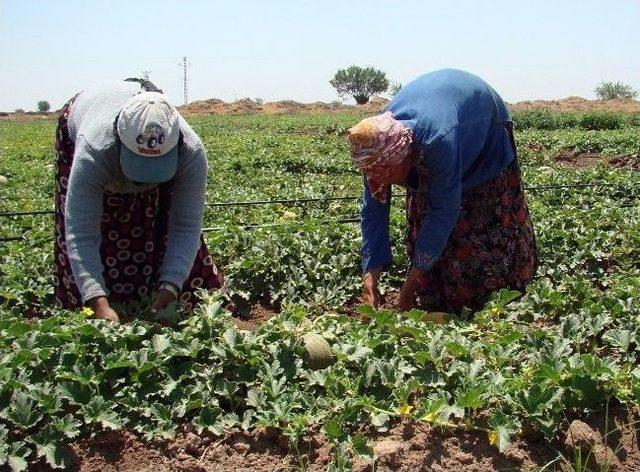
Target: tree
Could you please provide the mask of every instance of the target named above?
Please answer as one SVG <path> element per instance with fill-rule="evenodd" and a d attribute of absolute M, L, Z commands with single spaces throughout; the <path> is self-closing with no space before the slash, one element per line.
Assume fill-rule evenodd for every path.
<path fill-rule="evenodd" d="M 626 99 L 631 100 L 637 98 L 638 92 L 633 89 L 631 85 L 620 82 L 612 82 L 610 81 L 606 82 L 604 81 L 594 90 L 599 99 L 604 100 Z"/>
<path fill-rule="evenodd" d="M 16 108 L 18 109 L 15 109 L 14 113 L 19 114 L 23 114 L 25 113 L 24 109 L 20 108 Z"/>
<path fill-rule="evenodd" d="M 342 97 L 349 95 L 353 96 L 357 104 L 366 104 L 373 94 L 385 93 L 389 86 L 389 81 L 386 76 L 385 72 L 369 67 L 363 68 L 355 65 L 345 69 L 338 70 L 330 83 L 337 90 L 338 94 Z"/>
<path fill-rule="evenodd" d="M 402 88 L 403 84 L 399 82 L 392 82 L 390 86 L 390 90 L 389 91 L 392 97 L 395 97 L 400 90 Z"/>
<path fill-rule="evenodd" d="M 50 106 L 49 102 L 45 100 L 42 100 L 37 103 L 37 107 L 38 111 L 42 113 L 46 113 L 50 110 Z"/>

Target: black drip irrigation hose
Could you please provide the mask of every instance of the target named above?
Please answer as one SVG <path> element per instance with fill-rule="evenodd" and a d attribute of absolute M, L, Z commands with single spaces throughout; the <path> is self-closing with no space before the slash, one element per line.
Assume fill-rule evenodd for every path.
<path fill-rule="evenodd" d="M 0 242 L 7 242 L 20 241 L 24 239 L 22 236 L 15 237 L 14 235 L 14 237 L 10 237 L 0 238 Z"/>
<path fill-rule="evenodd" d="M 202 227 L 201 233 L 207 233 L 220 230 L 231 227 L 238 229 L 255 229 L 280 227 L 310 223 L 331 224 L 360 223 L 361 217 L 352 217 L 348 218 L 323 220 L 314 219 L 300 220 L 292 220 L 287 222 L 262 224 L 250 224 L 240 225 L 234 224 L 206 227 Z M 561 204 L 552 206 L 562 208 L 573 208 L 587 210 L 593 207 L 593 204 L 575 205 L 564 205 Z M 0 243 L 20 241 L 24 240 L 24 236 L 20 237 L 12 237 L 0 238 Z M 640 208 L 639 204 L 626 203 L 617 205 L 616 208 Z M 30 230 L 24 230 L 25 234 Z"/>
<path fill-rule="evenodd" d="M 303 203 L 334 201 L 345 201 L 362 199 L 361 195 L 357 196 L 325 197 L 296 198 L 290 199 L 255 200 L 231 202 L 212 202 L 204 204 L 207 207 L 224 207 L 247 206 L 255 206 L 277 204 L 288 204 L 293 205 Z M 630 192 L 636 190 L 640 190 L 640 186 L 621 187 L 617 184 L 613 183 L 593 183 L 589 184 L 564 184 L 554 185 L 526 186 L 522 188 L 526 191 L 547 190 L 582 188 L 606 188 L 619 187 L 620 192 Z M 52 215 L 56 212 L 52 210 L 38 210 L 34 211 L 0 212 L 0 218 L 7 217 L 27 216 Z M 396 198 L 406 196 L 402 193 L 391 195 Z"/>
<path fill-rule="evenodd" d="M 260 224 L 240 225 L 228 225 L 241 229 L 252 229 L 276 227 L 288 226 L 294 224 L 301 224 L 304 222 L 297 220 L 292 220 L 292 221 L 281 223 Z M 361 219 L 357 216 L 352 218 L 348 218 L 328 220 L 320 220 L 314 219 L 306 220 L 306 222 L 321 223 L 321 224 L 344 223 L 359 223 Z M 208 227 L 202 228 L 202 232 L 205 233 L 220 230 L 229 226 L 216 226 L 214 227 Z"/>

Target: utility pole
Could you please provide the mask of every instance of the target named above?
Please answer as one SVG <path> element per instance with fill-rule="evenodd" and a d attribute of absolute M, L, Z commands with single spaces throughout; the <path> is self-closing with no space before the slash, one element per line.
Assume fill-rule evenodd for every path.
<path fill-rule="evenodd" d="M 187 104 L 188 100 L 187 79 L 187 69 L 188 65 L 186 56 L 184 56 L 183 58 L 182 56 L 182 61 L 180 64 L 183 68 L 183 77 L 184 97 L 184 103 Z"/>

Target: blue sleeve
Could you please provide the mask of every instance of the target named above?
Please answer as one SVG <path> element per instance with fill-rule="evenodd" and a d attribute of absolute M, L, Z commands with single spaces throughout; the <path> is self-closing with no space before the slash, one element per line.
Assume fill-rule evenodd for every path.
<path fill-rule="evenodd" d="M 373 198 L 365 177 L 364 182 L 364 193 L 361 217 L 362 245 L 362 264 L 363 272 L 366 273 L 373 269 L 379 268 L 383 268 L 391 264 L 392 258 L 389 234 L 389 220 L 391 201 L 391 188 L 389 192 L 386 205 Z"/>
<path fill-rule="evenodd" d="M 459 216 L 462 195 L 460 141 L 459 128 L 455 127 L 423 153 L 429 176 L 427 187 L 428 202 L 426 214 L 422 222 L 412 262 L 413 266 L 425 271 L 431 269 L 443 252 Z"/>

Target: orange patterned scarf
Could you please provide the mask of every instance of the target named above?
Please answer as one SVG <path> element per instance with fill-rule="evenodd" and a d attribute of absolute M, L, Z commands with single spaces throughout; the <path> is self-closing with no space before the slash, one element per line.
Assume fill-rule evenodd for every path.
<path fill-rule="evenodd" d="M 412 138 L 412 131 L 399 121 L 393 118 L 391 111 L 365 119 L 348 130 L 348 136 L 351 146 L 351 155 L 354 162 L 366 176 L 372 196 L 383 203 L 387 203 L 387 195 L 390 187 L 388 183 L 388 176 L 395 167 L 403 162 L 410 154 Z"/>

